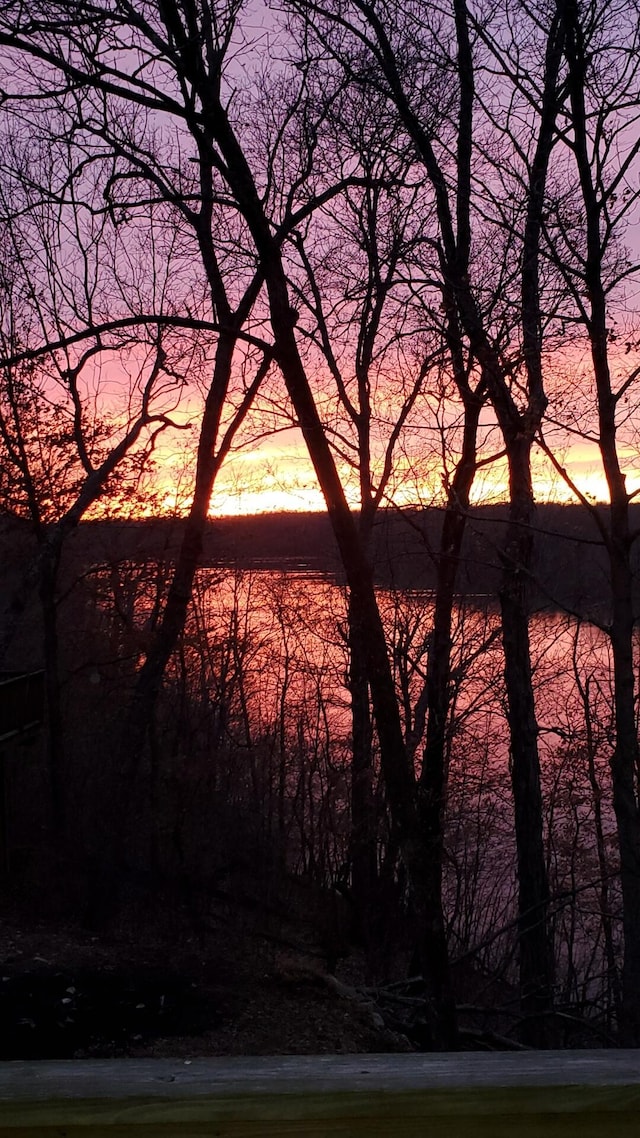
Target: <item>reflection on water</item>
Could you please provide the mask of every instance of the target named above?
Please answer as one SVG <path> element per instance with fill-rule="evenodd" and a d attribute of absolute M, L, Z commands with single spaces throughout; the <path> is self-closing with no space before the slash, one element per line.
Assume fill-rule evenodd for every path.
<path fill-rule="evenodd" d="M 585 951 L 602 935 L 590 910 L 589 889 L 579 913 L 559 900 L 575 891 L 577 871 L 583 886 L 591 881 L 594 895 L 601 886 L 596 844 L 603 841 L 611 870 L 615 868 L 614 826 L 610 803 L 608 767 L 613 733 L 610 649 L 606 634 L 592 625 L 555 612 L 534 615 L 530 631 L 545 809 L 546 841 L 554 890 L 558 899 L 557 930 L 570 919 L 572 954 Z M 315 779 L 315 795 L 336 787 L 335 768 L 349 762 L 350 698 L 347 686 L 346 599 L 344 590 L 319 573 L 243 572 L 209 583 L 205 572 L 199 578 L 200 617 L 211 638 L 242 632 L 243 672 L 252 721 L 264 729 L 277 720 L 283 737 L 298 740 L 303 729 L 314 755 L 323 747 L 335 776 Z M 475 596 L 456 608 L 452 632 L 451 712 L 448 735 L 450 790 L 448 816 L 448 873 L 452 929 L 462 951 L 514 918 L 514 846 L 499 616 L 495 603 Z M 424 688 L 434 597 L 428 592 L 379 593 L 407 735 L 417 729 L 416 715 Z M 343 794 L 349 790 L 346 777 L 339 782 Z"/>
<path fill-rule="evenodd" d="M 310 683 L 323 700 L 335 730 L 351 728 L 344 712 L 349 709 L 346 592 L 328 575 L 316 572 L 262 570 L 200 571 L 194 604 L 198 623 L 215 640 L 223 636 L 241 636 L 245 678 L 259 702 L 280 700 L 285 675 L 291 702 L 303 699 Z M 591 727 L 597 726 L 597 748 L 607 756 L 612 727 L 611 657 L 608 638 L 598 627 L 562 614 L 541 612 L 531 617 L 530 636 L 542 756 L 551 760 L 565 741 L 574 736 L 585 714 L 585 689 L 589 691 Z M 467 598 L 455 609 L 452 633 L 451 734 L 452 758 L 461 749 L 463 737 L 492 741 L 491 756 L 497 763 L 505 758 L 506 725 L 498 610 L 494 599 L 479 595 Z M 413 590 L 400 593 L 380 590 L 378 596 L 387 634 L 407 732 L 415 726 L 413 716 L 424 685 L 434 608 L 433 593 Z"/>
<path fill-rule="evenodd" d="M 165 783 L 175 816 L 166 823 L 175 833 L 195 809 L 230 810 L 238 833 L 243 826 L 278 846 L 293 872 L 330 885 L 346 879 L 350 861 L 350 814 L 351 702 L 348 684 L 346 591 L 329 576 L 300 570 L 206 568 L 199 572 L 183 640 L 169 667 L 164 692 L 162 736 L 171 757 Z M 598 628 L 554 611 L 533 616 L 530 629 L 544 800 L 545 839 L 563 996 L 570 1002 L 611 1001 L 605 954 L 606 934 L 617 951 L 620 931 L 615 845 L 609 779 L 613 731 L 610 651 L 606 635 Z M 499 615 L 495 602 L 478 596 L 460 602 L 454 613 L 451 650 L 450 715 L 447 734 L 448 794 L 445 878 L 450 940 L 454 957 L 471 953 L 481 968 L 513 976 L 515 935 L 515 860 Z M 416 764 L 419 769 L 424 721 L 424 691 L 434 603 L 431 592 L 380 590 L 379 597 L 406 735 L 416 740 Z M 387 820 L 374 743 L 372 795 L 378 815 L 379 868 L 397 858 Z M 142 636 L 158 610 L 151 583 L 135 585 L 132 572 L 130 608 Z M 206 833 L 180 836 L 185 863 L 199 864 L 217 839 L 209 827 Z M 394 871 L 397 891 L 402 891 L 401 873 Z"/>

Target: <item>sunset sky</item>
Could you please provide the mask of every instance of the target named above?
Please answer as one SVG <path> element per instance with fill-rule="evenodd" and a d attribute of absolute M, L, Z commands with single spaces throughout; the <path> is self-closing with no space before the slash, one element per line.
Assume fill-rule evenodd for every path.
<path fill-rule="evenodd" d="M 374 444 L 374 467 L 424 360 L 431 358 L 433 329 L 440 326 L 440 293 L 432 278 L 430 242 L 423 238 L 431 192 L 420 185 L 420 174 L 404 157 L 394 177 L 405 180 L 376 213 L 362 218 L 358 195 L 318 207 L 302 253 L 291 254 L 290 272 L 300 348 L 328 435 L 344 450 L 353 441 L 354 425 L 339 404 L 330 365 L 320 360 L 319 311 L 323 314 L 331 349 L 346 388 L 355 387 L 358 323 L 368 315 L 361 288 L 367 272 L 363 231 L 375 233 L 376 257 L 391 264 L 390 240 L 399 229 L 404 269 L 393 272 L 377 346 L 370 362 L 371 401 L 380 436 Z M 73 268 L 87 257 L 105 313 L 111 313 L 113 295 L 121 296 L 124 315 L 160 302 L 172 311 L 210 315 L 206 282 L 200 278 L 192 240 L 143 203 L 139 213 L 123 211 L 110 233 L 113 257 L 102 256 L 101 235 L 89 210 L 76 235 L 65 213 L 63 260 L 49 282 L 46 241 L 38 243 L 39 226 L 25 227 L 21 247 L 27 278 L 50 286 L 54 311 L 64 279 L 72 327 L 84 311 L 83 276 Z M 299 430 L 293 426 L 279 380 L 268 377 L 274 388 L 265 394 L 255 420 L 224 464 L 210 500 L 212 516 L 325 509 Z M 589 501 L 608 499 L 596 437 L 590 345 L 570 304 L 549 325 L 545 382 L 551 401 L 545 437 L 571 478 Z M 133 509 L 186 513 L 191 496 L 198 425 L 214 356 L 214 341 L 193 346 L 175 330 L 166 340 L 173 367 L 154 389 L 154 409 L 192 429 L 160 437 L 155 448 L 156 471 L 150 481 L 155 498 L 147 507 L 139 496 Z M 455 417 L 461 406 L 449 397 L 455 386 L 445 367 L 433 367 L 399 442 L 385 505 L 442 504 L 445 490 L 442 451 L 451 469 L 456 459 Z M 143 348 L 117 347 L 83 377 L 78 386 L 88 421 L 106 412 L 116 437 L 134 418 L 156 349 L 151 332 Z M 496 169 L 482 142 L 477 159 L 478 215 L 472 218 L 479 248 L 472 283 L 485 304 L 486 275 L 509 265 L 510 246 L 502 246 L 501 210 L 484 216 L 492 199 Z M 614 389 L 640 364 L 637 328 L 640 302 L 631 273 L 611 300 L 611 356 L 619 349 Z M 259 89 L 250 97 L 264 54 L 263 36 L 271 34 L 272 11 L 264 8 L 265 24 L 239 25 L 243 52 L 229 64 L 234 84 L 244 76 L 246 105 L 260 107 Z M 619 451 L 631 493 L 640 488 L 636 409 L 620 407 Z M 540 449 L 534 451 L 534 487 L 538 501 L 575 501 L 574 494 Z M 193 164 L 192 142 L 179 115 L 177 125 L 161 111 L 157 161 L 164 170 L 168 154 L 184 154 L 186 164 Z M 497 458 L 481 468 L 471 494 L 474 502 L 495 502 L 508 498 L 506 459 Z M 507 368 L 523 366 L 518 331 L 502 334 L 500 321 L 512 315 L 499 290 L 487 310 Z M 227 286 L 232 297 L 243 284 L 253 255 L 235 255 L 235 215 L 232 209 L 219 238 L 229 258 Z M 511 202 L 520 174 L 520 141 L 504 154 L 504 201 Z M 638 262 L 638 201 L 620 227 L 618 256 L 625 247 Z M 349 161 L 360 170 L 362 149 L 375 149 L 363 122 L 363 139 L 343 131 L 339 140 Z M 231 408 L 237 407 L 257 359 L 248 350 L 244 365 L 239 351 Z M 484 461 L 501 451 L 500 434 L 487 409 L 480 448 Z M 264 299 L 251 314 L 252 348 L 272 336 Z M 78 182 L 88 202 L 102 201 L 106 170 Z M 357 476 L 344 462 L 339 468 L 351 505 L 358 507 Z M 565 157 L 558 156 L 550 190 L 566 189 Z M 634 143 L 638 120 L 631 110 L 629 127 L 615 138 L 620 146 Z M 340 154 L 329 135 L 323 136 L 329 170 Z M 479 116 L 480 136 L 501 104 L 498 84 L 496 107 Z M 261 145 L 247 132 L 260 173 Z M 628 172 L 630 198 L 635 202 L 636 166 Z M 495 135 L 495 146 L 509 138 L 504 125 Z M 313 302 L 312 279 L 317 282 L 323 303 Z M 100 306 L 91 294 L 89 326 Z M 65 398 L 64 365 L 57 385 Z M 552 300 L 558 282 L 545 284 Z M 634 345 L 631 356 L 623 350 L 626 339 Z M 516 401 L 525 402 L 514 378 Z M 32 205 L 37 222 L 41 205 Z M 20 82 L 34 80 L 28 70 Z"/>
<path fill-rule="evenodd" d="M 322 511 L 325 505 L 298 429 L 292 428 L 252 449 L 239 450 L 229 458 L 217 480 L 210 511 L 212 516 L 251 514 L 284 511 Z M 592 443 L 576 443 L 566 452 L 565 461 L 568 472 L 584 494 L 592 500 L 607 501 L 607 489 L 596 445 Z M 405 460 L 403 476 L 398 478 L 392 502 L 399 506 L 442 502 L 442 488 L 437 481 L 421 482 L 410 471 Z M 160 476 L 164 505 L 167 510 L 184 510 L 186 503 L 186 483 L 182 469 L 183 459 L 168 454 L 162 464 Z M 538 500 L 572 502 L 576 499 L 539 450 L 535 458 L 535 484 Z M 476 503 L 505 500 L 507 472 L 504 459 L 500 459 L 479 472 L 472 497 Z M 630 492 L 640 486 L 640 459 L 630 446 L 622 454 L 628 473 L 627 482 Z M 352 506 L 357 506 L 357 488 L 353 483 L 349 496 Z"/>

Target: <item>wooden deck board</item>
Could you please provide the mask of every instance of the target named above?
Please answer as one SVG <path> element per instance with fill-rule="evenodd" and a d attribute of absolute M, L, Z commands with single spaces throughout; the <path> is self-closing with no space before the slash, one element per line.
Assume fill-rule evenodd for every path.
<path fill-rule="evenodd" d="M 508 1138 L 629 1138 L 640 1135 L 640 1051 L 431 1055 L 345 1056 L 172 1060 L 94 1060 L 71 1062 L 16 1062 L 0 1064 L 0 1136 L 8 1138 L 150 1138 L 154 1136 L 237 1138 L 321 1138 L 338 1135 L 342 1138 Z"/>

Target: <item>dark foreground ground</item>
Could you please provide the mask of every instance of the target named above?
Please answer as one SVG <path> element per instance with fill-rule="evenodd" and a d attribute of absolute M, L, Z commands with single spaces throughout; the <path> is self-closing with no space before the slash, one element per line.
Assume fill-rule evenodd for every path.
<path fill-rule="evenodd" d="M 131 929 L 97 936 L 72 923 L 29 921 L 14 911 L 0 921 L 0 1059 L 193 1056 L 372 1052 L 409 1050 L 406 1038 L 383 1027 L 372 1008 L 348 984 L 348 975 L 341 984 L 323 971 L 312 958 L 239 938 L 238 930 L 229 928 L 230 940 L 159 936 L 153 929 Z"/>

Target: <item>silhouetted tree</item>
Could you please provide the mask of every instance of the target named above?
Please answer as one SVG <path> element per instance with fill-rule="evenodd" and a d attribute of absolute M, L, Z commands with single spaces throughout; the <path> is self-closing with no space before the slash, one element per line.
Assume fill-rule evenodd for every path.
<path fill-rule="evenodd" d="M 587 341 L 591 358 L 591 376 L 583 376 L 579 420 L 567 424 L 598 443 L 610 503 L 606 512 L 590 500 L 558 458 L 551 458 L 592 518 L 605 549 L 609 568 L 610 612 L 606 630 L 612 646 L 615 740 L 611 761 L 613 800 L 618 833 L 623 904 L 624 951 L 621 1032 L 630 1046 L 640 1043 L 640 831 L 637 781 L 640 764 L 637 718 L 637 662 L 634 657 L 634 632 L 638 618 L 634 608 L 632 551 L 637 535 L 631 522 L 630 505 L 635 493 L 628 490 L 623 448 L 636 436 L 631 421 L 637 404 L 638 352 L 635 313 L 630 327 L 618 329 L 615 321 L 629 322 L 627 284 L 637 273 L 637 264 L 623 244 L 638 207 L 637 173 L 640 150 L 637 134 L 640 111 L 640 70 L 638 66 L 638 13 L 635 4 L 621 4 L 613 13 L 608 4 L 569 2 L 566 46 L 568 100 L 565 110 L 567 130 L 563 136 L 575 166 L 564 197 L 555 199 L 547 221 L 553 237 L 549 255 L 574 306 L 573 317 Z M 560 424 L 567 420 L 571 405 L 559 414 Z"/>
<path fill-rule="evenodd" d="M 10 121 L 2 160 L 10 166 L 2 188 L 0 287 L 3 320 L 0 329 L 0 446 L 3 453 L 5 505 L 30 521 L 38 547 L 31 566 L 27 566 L 3 636 L 5 652 L 31 588 L 38 588 L 43 616 L 43 650 L 47 704 L 47 740 L 54 826 L 59 833 L 64 829 L 64 751 L 59 672 L 57 612 L 58 575 L 65 541 L 88 511 L 120 482 L 120 507 L 132 506 L 139 480 L 159 434 L 172 424 L 170 416 L 180 384 L 179 363 L 159 328 L 138 327 L 132 316 L 95 328 L 118 287 L 126 310 L 126 275 L 118 269 L 110 219 L 103 210 L 91 211 L 101 190 L 94 171 L 78 171 L 67 145 L 41 145 L 41 153 L 27 163 L 25 138 Z M 99 372 L 106 363 L 130 373 L 118 407 L 104 391 Z"/>
<path fill-rule="evenodd" d="M 528 639 L 529 583 L 532 568 L 534 503 L 530 455 L 546 406 L 542 369 L 542 325 L 539 260 L 548 169 L 564 95 L 561 75 L 566 27 L 565 5 L 558 2 L 532 34 L 534 47 L 526 62 L 536 77 L 535 87 L 523 76 L 516 43 L 511 53 L 509 25 L 497 12 L 494 24 L 476 18 L 463 0 L 454 0 L 450 9 L 419 12 L 399 3 L 383 10 L 365 0 L 356 0 L 346 7 L 306 1 L 296 6 L 319 36 L 324 49 L 342 65 L 351 82 L 382 92 L 395 109 L 399 126 L 408 136 L 432 187 L 439 230 L 437 246 L 443 293 L 480 372 L 504 438 L 510 483 L 510 519 L 503 552 L 503 581 L 500 593 L 511 743 L 511 765 L 517 833 L 521 922 L 520 937 L 521 984 L 529 1038 L 541 1042 L 547 1037 L 545 1018 L 553 999 L 553 954 L 547 922 L 548 890 L 542 842 L 542 818 L 537 734 Z M 500 118 L 492 148 L 479 128 L 478 55 L 484 42 L 491 41 L 494 26 L 496 53 L 504 65 L 504 86 L 515 93 L 524 81 L 531 128 L 520 134 L 514 117 Z M 520 229 L 512 224 L 506 228 L 494 187 L 506 154 L 514 156 Z M 487 290 L 483 279 L 489 268 L 478 256 L 477 231 L 482 222 L 498 236 L 507 229 L 507 242 L 498 239 L 494 286 Z M 513 358 L 506 338 L 518 312 L 520 358 Z M 444 127 L 438 102 L 447 93 L 448 124 Z M 424 765 L 423 800 L 427 817 L 430 797 Z M 488 113 L 485 123 L 490 130 L 497 120 Z M 456 77 L 455 95 L 448 78 L 452 70 Z"/>

